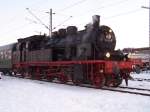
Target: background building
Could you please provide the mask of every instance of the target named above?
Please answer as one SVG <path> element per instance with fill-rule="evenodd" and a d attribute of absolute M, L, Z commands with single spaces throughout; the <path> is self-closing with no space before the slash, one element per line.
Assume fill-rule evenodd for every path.
<path fill-rule="evenodd" d="M 149 47 L 145 47 L 143 48 L 125 48 L 124 47 L 123 52 L 127 53 L 131 53 L 131 58 L 138 59 L 136 58 L 140 59 L 138 58 L 142 59 L 143 62 L 149 62 L 150 60 L 150 48 Z"/>

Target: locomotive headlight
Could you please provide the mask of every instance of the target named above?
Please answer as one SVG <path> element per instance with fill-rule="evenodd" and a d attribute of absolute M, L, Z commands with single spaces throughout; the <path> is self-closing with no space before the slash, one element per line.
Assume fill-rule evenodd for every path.
<path fill-rule="evenodd" d="M 111 58 L 109 57 L 111 56 L 109 52 L 107 52 L 106 55 L 107 58 Z"/>
<path fill-rule="evenodd" d="M 132 55 L 130 52 L 127 56 L 127 58 L 131 58 L 131 54 Z"/>
<path fill-rule="evenodd" d="M 110 34 L 112 31 L 110 28 L 109 30 Z"/>

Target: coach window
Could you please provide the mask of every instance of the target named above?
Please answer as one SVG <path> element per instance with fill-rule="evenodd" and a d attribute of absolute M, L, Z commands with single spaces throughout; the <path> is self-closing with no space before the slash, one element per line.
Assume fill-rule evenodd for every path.
<path fill-rule="evenodd" d="M 7 51 L 4 51 L 4 58 L 7 59 Z"/>
<path fill-rule="evenodd" d="M 2 56 L 0 51 L 0 59 L 2 59 Z"/>
<path fill-rule="evenodd" d="M 16 46 L 17 51 L 20 51 L 21 49 L 21 43 L 18 43 Z"/>
<path fill-rule="evenodd" d="M 3 55 L 3 50 L 1 53 L 1 58 L 2 60 L 4 56 Z"/>
<path fill-rule="evenodd" d="M 8 53 L 8 57 L 6 58 L 11 59 L 11 50 L 9 50 Z"/>

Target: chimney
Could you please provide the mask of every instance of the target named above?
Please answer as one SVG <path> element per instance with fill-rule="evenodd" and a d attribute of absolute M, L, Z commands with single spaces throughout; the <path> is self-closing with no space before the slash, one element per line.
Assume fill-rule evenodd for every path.
<path fill-rule="evenodd" d="M 94 28 L 98 28 L 100 23 L 100 16 L 98 15 L 94 15 L 93 17 L 92 15 L 93 23 Z"/>

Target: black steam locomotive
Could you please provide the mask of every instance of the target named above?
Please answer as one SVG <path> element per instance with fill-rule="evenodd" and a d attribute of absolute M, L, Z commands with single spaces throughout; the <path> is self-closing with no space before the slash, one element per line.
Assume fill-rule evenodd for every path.
<path fill-rule="evenodd" d="M 118 61 L 127 60 L 127 55 L 125 55 L 119 50 L 114 51 L 116 44 L 116 40 L 115 35 L 113 31 L 110 27 L 103 25 L 99 25 L 100 19 L 99 15 L 95 15 L 94 17 L 93 15 L 93 23 L 91 24 L 86 25 L 84 30 L 78 31 L 77 27 L 75 26 L 69 26 L 65 29 L 60 29 L 52 34 L 52 38 L 45 35 L 36 35 L 21 39 L 18 39 L 18 42 L 16 43 L 0 47 L 0 69 L 5 72 L 12 72 L 29 74 L 31 75 L 36 72 L 37 73 L 41 74 L 41 70 L 44 74 L 44 70 L 47 71 L 52 68 L 56 70 L 58 63 L 65 62 L 70 62 L 74 61 L 74 62 L 90 60 L 109 60 Z M 78 70 L 76 71 L 82 71 L 82 73 L 85 71 L 81 69 L 86 67 L 85 66 L 85 65 L 82 67 L 77 66 Z M 50 65 L 51 64 L 45 64 L 50 62 L 56 62 L 53 67 L 49 67 Z M 59 67 L 59 72 L 65 68 L 63 67 Z M 96 65 L 93 64 L 92 66 L 95 66 L 99 73 L 99 69 L 97 69 Z M 93 70 L 91 69 L 86 70 L 91 72 Z M 81 73 L 79 74 L 83 77 L 85 77 Z M 93 77 L 92 79 L 88 79 L 90 80 L 94 80 Z M 88 72 L 86 76 L 89 76 Z M 55 72 L 56 75 L 58 72 Z M 73 64 L 74 69 L 75 68 L 76 69 Z M 87 68 L 89 65 L 88 63 Z M 39 64 L 38 66 L 36 65 Z"/>
<path fill-rule="evenodd" d="M 86 25 L 85 30 L 79 31 L 77 31 L 77 27 L 73 26 L 66 27 L 68 28 L 66 29 L 61 29 L 57 31 L 59 32 L 54 32 L 52 38 L 49 39 L 47 45 L 49 49 L 49 47 L 53 49 L 53 59 L 54 61 L 59 60 L 80 60 L 99 59 L 104 59 L 106 54 L 109 55 L 110 52 L 114 52 L 114 50 L 116 43 L 116 39 L 114 33 L 111 28 L 110 28 L 107 26 L 99 26 L 99 16 L 93 16 L 93 24 L 90 24 Z"/>

